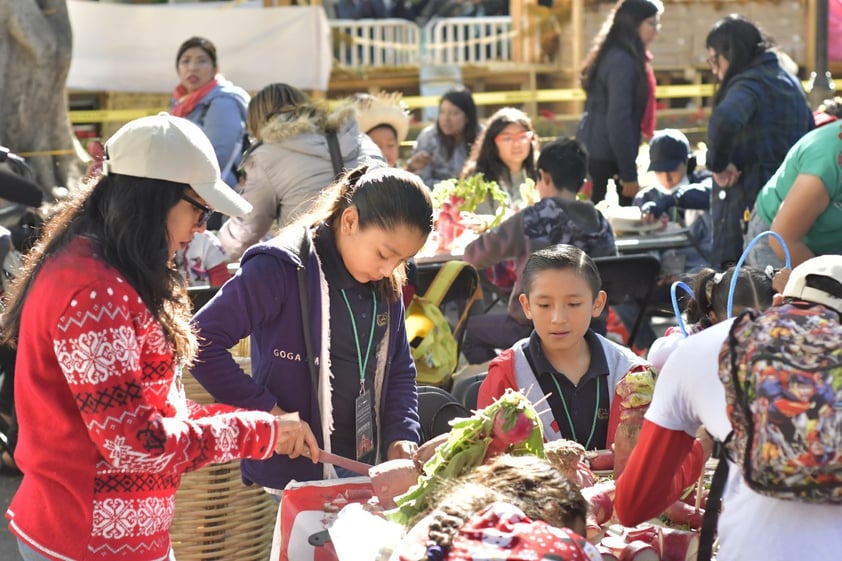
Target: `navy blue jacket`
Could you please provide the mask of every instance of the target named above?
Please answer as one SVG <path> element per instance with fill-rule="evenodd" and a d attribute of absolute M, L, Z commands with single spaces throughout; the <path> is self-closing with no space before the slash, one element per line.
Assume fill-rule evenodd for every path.
<path fill-rule="evenodd" d="M 321 447 L 325 449 L 323 420 L 308 366 L 302 327 L 297 271 L 301 264 L 299 249 L 304 229 L 293 225 L 268 242 L 251 247 L 243 256 L 239 270 L 195 316 L 201 347 L 192 373 L 216 400 L 239 407 L 269 411 L 277 404 L 284 411 L 299 412 L 301 419 L 309 423 Z M 388 335 L 377 355 L 386 357 L 377 367 L 383 379 L 376 422 L 381 459 L 389 444 L 399 440 L 420 441 L 415 372 L 405 330 L 403 302 L 399 299 L 389 306 Z M 305 481 L 323 479 L 324 469 L 305 458 L 290 459 L 286 456 L 275 455 L 266 461 L 242 460 L 241 465 L 244 481 L 282 490 L 290 480 Z M 312 239 L 306 267 L 310 305 L 308 310 L 314 353 L 319 356 L 320 384 L 330 383 L 329 361 L 321 358 L 330 355 L 322 317 L 323 296 L 328 293 Z M 252 376 L 248 376 L 236 363 L 228 350 L 249 334 L 251 338 L 251 362 Z M 330 398 L 323 400 L 322 413 L 330 406 Z"/>

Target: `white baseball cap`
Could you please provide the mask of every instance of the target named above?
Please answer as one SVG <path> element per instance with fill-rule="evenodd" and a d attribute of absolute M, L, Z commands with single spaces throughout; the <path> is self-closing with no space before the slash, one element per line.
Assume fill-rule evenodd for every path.
<path fill-rule="evenodd" d="M 784 296 L 821 304 L 842 314 L 842 299 L 837 295 L 833 295 L 818 288 L 808 285 L 809 277 L 822 276 L 831 278 L 842 284 L 842 255 L 822 255 L 807 260 L 793 269 L 783 291 Z"/>
<path fill-rule="evenodd" d="M 201 128 L 186 119 L 163 113 L 137 119 L 121 127 L 105 144 L 105 158 L 103 162 L 103 174 L 111 173 L 176 182 L 190 185 L 214 210 L 230 216 L 240 216 L 252 211 L 252 205 L 221 180 L 220 172 L 213 146 Z"/>

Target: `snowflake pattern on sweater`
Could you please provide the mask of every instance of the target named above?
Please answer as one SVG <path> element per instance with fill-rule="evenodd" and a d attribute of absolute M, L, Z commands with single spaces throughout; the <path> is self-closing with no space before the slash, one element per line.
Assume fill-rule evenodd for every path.
<path fill-rule="evenodd" d="M 168 532 L 175 512 L 174 496 L 182 473 L 241 457 L 263 459 L 271 455 L 276 437 L 274 419 L 270 413 L 247 411 L 224 405 L 201 406 L 186 400 L 172 349 L 159 323 L 125 279 L 98 256 L 94 242 L 80 237 L 46 262 L 32 285 L 23 308 L 16 375 L 16 398 L 21 428 L 17 458 L 25 477 L 7 513 L 14 533 L 48 558 L 60 560 L 125 560 L 148 561 L 166 559 L 170 548 Z"/>

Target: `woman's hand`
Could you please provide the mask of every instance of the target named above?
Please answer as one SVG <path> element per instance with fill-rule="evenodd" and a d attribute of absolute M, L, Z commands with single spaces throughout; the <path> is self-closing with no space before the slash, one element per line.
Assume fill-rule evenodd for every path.
<path fill-rule="evenodd" d="M 633 198 L 637 193 L 640 189 L 639 181 L 621 181 L 622 195 L 628 198 Z"/>
<path fill-rule="evenodd" d="M 713 175 L 714 179 L 719 186 L 725 188 L 733 187 L 739 179 L 741 173 L 733 163 L 729 163 L 725 169 L 720 172 L 715 172 Z"/>
<path fill-rule="evenodd" d="M 387 452 L 387 460 L 400 459 L 413 459 L 418 448 L 416 443 L 409 441 L 394 441 L 389 446 Z"/>
<path fill-rule="evenodd" d="M 310 457 L 314 464 L 318 462 L 318 443 L 307 422 L 301 421 L 297 412 L 280 414 L 275 416 L 278 436 L 274 450 L 278 454 L 287 455 L 292 459 L 299 457 L 305 452 L 305 447 L 310 450 Z"/>
<path fill-rule="evenodd" d="M 432 159 L 432 155 L 425 151 L 419 151 L 411 157 L 407 164 L 406 169 L 411 172 L 418 173 L 429 164 Z"/>

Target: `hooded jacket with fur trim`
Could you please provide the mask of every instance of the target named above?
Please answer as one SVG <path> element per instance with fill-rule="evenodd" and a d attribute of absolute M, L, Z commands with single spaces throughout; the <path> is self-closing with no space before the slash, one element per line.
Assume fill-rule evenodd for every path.
<path fill-rule="evenodd" d="M 274 116 L 260 131 L 261 144 L 248 155 L 243 163 L 246 179 L 241 195 L 254 206 L 251 212 L 241 217 L 232 217 L 224 224 L 219 233 L 220 240 L 231 259 L 237 260 L 246 249 L 264 237 L 270 230 L 276 218 L 281 229 L 306 211 L 318 194 L 334 180 L 335 176 L 328 146 L 326 132 L 335 131 L 343 160 L 343 169 L 350 169 L 362 164 L 385 165 L 380 149 L 370 138 L 359 130 L 355 117 L 357 111 L 351 106 L 343 106 L 334 112 L 294 115 L 287 113 Z"/>

